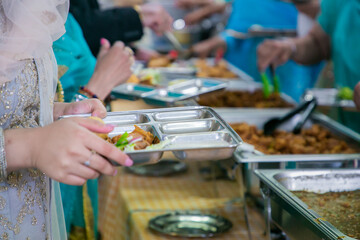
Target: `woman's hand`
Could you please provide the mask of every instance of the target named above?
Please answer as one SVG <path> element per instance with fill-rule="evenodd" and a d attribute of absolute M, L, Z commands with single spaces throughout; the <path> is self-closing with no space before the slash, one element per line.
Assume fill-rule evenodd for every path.
<path fill-rule="evenodd" d="M 205 58 L 209 56 L 211 53 L 219 48 L 226 48 L 226 43 L 221 37 L 217 36 L 214 37 L 196 44 L 192 47 L 192 50 L 194 54 L 201 58 Z"/>
<path fill-rule="evenodd" d="M 47 174 L 50 178 L 63 183 L 73 185 L 81 185 L 85 183 L 87 179 L 92 179 L 97 178 L 99 174 L 116 175 L 116 169 L 105 157 L 125 166 L 131 166 L 133 162 L 129 157 L 114 146 L 97 136 L 92 132 L 101 133 L 107 133 L 113 130 L 113 126 L 105 125 L 98 121 L 92 119 L 80 118 L 73 118 L 71 119 L 63 119 L 47 126 L 33 129 L 17 129 L 5 131 L 5 148 L 8 166 L 8 171 L 13 171 L 22 168 L 36 168 Z"/>
<path fill-rule="evenodd" d="M 133 53 L 131 49 L 127 47 L 121 42 L 115 42 L 112 47 L 111 47 L 109 42 L 105 39 L 101 39 L 101 48 L 97 60 L 97 62 L 94 73 L 86 87 L 100 98 L 98 99 L 104 100 L 115 86 L 119 85 L 127 81 L 127 79 L 132 75 L 131 66 L 134 61 Z"/>
<path fill-rule="evenodd" d="M 268 66 L 272 64 L 276 67 L 285 63 L 290 59 L 295 49 L 295 44 L 290 40 L 265 40 L 257 49 L 257 64 L 260 72 L 261 72 L 265 71 Z"/>
<path fill-rule="evenodd" d="M 356 105 L 356 106 L 360 111 L 360 83 L 359 81 L 355 87 L 354 92 L 354 101 Z"/>
<path fill-rule="evenodd" d="M 106 109 L 102 103 L 102 102 L 97 99 L 87 99 L 82 101 L 70 103 L 55 103 L 54 106 L 54 120 L 56 120 L 61 116 L 66 115 L 85 114 L 89 113 L 93 116 L 97 117 L 102 118 L 106 117 L 107 111 L 106 113 Z"/>
<path fill-rule="evenodd" d="M 157 35 L 161 35 L 165 32 L 171 30 L 172 26 L 173 19 L 160 4 L 149 3 L 147 4 L 141 5 L 139 10 L 139 14 L 141 14 L 143 26 L 148 27 L 154 31 Z"/>

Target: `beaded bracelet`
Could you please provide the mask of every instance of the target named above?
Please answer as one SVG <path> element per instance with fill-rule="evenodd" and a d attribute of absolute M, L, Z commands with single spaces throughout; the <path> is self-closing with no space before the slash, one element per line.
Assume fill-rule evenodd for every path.
<path fill-rule="evenodd" d="M 7 166 L 5 150 L 5 138 L 3 129 L 0 126 L 0 179 L 5 179 L 7 176 L 7 170 L 6 172 Z"/>
<path fill-rule="evenodd" d="M 90 90 L 84 86 L 81 86 L 78 92 L 81 94 L 85 95 L 90 98 L 98 98 L 96 94 L 95 94 Z"/>

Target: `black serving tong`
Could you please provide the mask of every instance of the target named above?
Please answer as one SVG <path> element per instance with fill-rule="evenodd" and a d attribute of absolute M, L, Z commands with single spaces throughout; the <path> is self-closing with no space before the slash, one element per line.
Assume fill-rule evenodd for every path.
<path fill-rule="evenodd" d="M 316 107 L 317 103 L 315 98 L 313 98 L 311 99 L 306 100 L 297 107 L 285 115 L 281 117 L 279 117 L 273 118 L 266 122 L 263 127 L 264 133 L 266 135 L 271 135 L 275 130 L 278 126 L 287 121 L 302 111 L 301 118 L 297 123 L 294 128 L 292 132 L 296 134 L 300 133 L 301 129 L 304 124 Z"/>

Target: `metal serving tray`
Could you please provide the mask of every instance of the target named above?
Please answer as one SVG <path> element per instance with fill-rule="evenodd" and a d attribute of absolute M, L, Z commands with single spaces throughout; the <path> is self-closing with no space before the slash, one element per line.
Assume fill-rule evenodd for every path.
<path fill-rule="evenodd" d="M 308 95 L 309 96 L 315 97 L 317 100 L 318 106 L 325 107 L 340 107 L 350 111 L 357 111 L 356 108 L 355 103 L 351 100 L 341 100 L 337 98 L 338 92 L 340 90 L 333 88 L 312 88 L 314 89 L 309 89 L 305 92 L 304 97 L 305 99 Z"/>
<path fill-rule="evenodd" d="M 206 160 L 220 160 L 230 158 L 237 147 L 242 143 L 241 139 L 231 127 L 212 109 L 208 107 L 180 107 L 176 108 L 169 108 L 120 112 L 109 112 L 104 120 L 105 124 L 111 124 L 115 125 L 114 130 L 108 136 L 111 137 L 125 133 L 134 131 L 134 124 L 158 137 L 160 141 L 170 141 L 163 149 L 149 150 L 136 150 L 127 153 L 134 162 L 135 165 L 149 163 L 155 163 L 159 161 L 165 151 L 171 151 L 178 159 L 182 160 L 187 159 L 199 161 Z M 89 115 L 73 115 L 68 117 L 85 117 Z"/>
<path fill-rule="evenodd" d="M 255 90 L 262 89 L 262 84 L 258 82 L 252 81 L 228 81 L 225 90 L 228 91 L 239 91 L 254 92 Z M 282 99 L 291 104 L 295 106 L 297 105 L 297 102 L 289 96 L 283 93 L 280 94 L 280 95 Z M 219 109 L 232 109 L 231 111 L 235 109 L 236 108 L 228 107 L 217 108 Z M 274 110 L 277 108 L 272 108 L 270 109 Z M 285 109 L 283 108 L 278 108 L 281 109 Z"/>
<path fill-rule="evenodd" d="M 193 78 L 195 79 L 190 79 L 183 82 L 180 82 L 173 85 L 162 88 L 157 88 L 152 86 L 148 86 L 135 84 L 123 84 L 118 86 L 113 89 L 112 93 L 114 96 L 131 100 L 135 100 L 141 98 L 147 103 L 151 105 L 169 106 L 173 105 L 177 102 L 196 97 L 197 96 L 214 91 L 226 88 L 227 82 L 219 80 L 200 78 Z"/>
<path fill-rule="evenodd" d="M 359 153 L 351 154 L 295 154 L 287 155 L 289 154 L 277 155 L 266 155 L 252 148 L 250 144 L 245 144 L 235 153 L 235 157 L 238 162 L 245 163 L 258 163 L 281 162 L 300 162 L 325 161 L 360 160 L 360 134 L 357 133 L 322 114 L 316 113 L 311 116 L 304 126 L 306 128 L 310 127 L 314 124 L 318 124 L 327 129 L 342 140 L 346 141 L 349 145 L 359 149 Z M 218 114 L 228 123 L 238 123 L 245 122 L 256 126 L 261 129 L 266 121 L 272 118 L 286 114 L 290 110 L 282 109 L 260 109 L 256 110 L 252 109 L 223 109 L 215 109 Z M 287 131 L 291 131 L 295 125 L 298 117 L 301 116 L 296 116 L 291 120 L 283 124 L 279 128 Z"/>
<path fill-rule="evenodd" d="M 360 169 L 352 169 L 350 170 L 338 169 L 336 170 L 256 170 L 255 174 L 260 178 L 265 199 L 269 204 L 267 211 L 272 220 L 288 235 L 290 239 L 299 240 L 311 239 L 312 240 L 322 239 L 338 240 L 342 239 L 349 240 L 355 240 L 341 232 L 311 209 L 290 191 L 309 191 L 322 193 L 327 192 L 351 191 L 360 189 Z"/>

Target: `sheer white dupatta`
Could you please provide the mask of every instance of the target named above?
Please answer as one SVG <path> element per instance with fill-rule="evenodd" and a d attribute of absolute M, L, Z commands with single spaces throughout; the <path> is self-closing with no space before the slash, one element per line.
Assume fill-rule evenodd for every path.
<path fill-rule="evenodd" d="M 68 0 L 0 0 L 0 84 L 4 83 L 13 79 L 17 76 L 22 67 L 23 59 L 34 58 L 38 58 L 44 55 L 52 45 L 54 41 L 65 33 L 65 29 L 64 24 L 66 20 L 68 12 L 69 4 Z"/>

